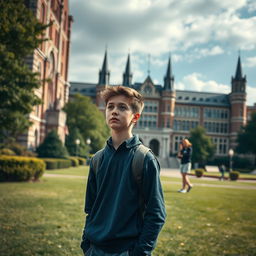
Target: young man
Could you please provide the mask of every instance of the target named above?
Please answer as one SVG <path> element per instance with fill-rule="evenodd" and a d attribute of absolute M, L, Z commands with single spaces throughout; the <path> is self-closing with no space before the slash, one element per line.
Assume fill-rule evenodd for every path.
<path fill-rule="evenodd" d="M 142 111 L 144 103 L 141 95 L 136 91 L 130 88 L 121 86 L 109 87 L 102 92 L 102 96 L 106 104 L 106 121 L 111 130 L 111 137 L 107 142 L 102 154 L 101 159 L 96 171 L 93 168 L 93 158 L 91 162 L 86 194 L 85 211 L 87 215 L 82 240 L 81 247 L 86 256 L 137 256 L 150 255 L 155 246 L 158 235 L 164 223 L 166 215 L 162 190 L 159 176 L 160 168 L 158 161 L 150 151 L 145 156 L 143 165 L 141 189 L 139 187 L 132 172 L 132 162 L 137 148 L 141 143 L 138 137 L 132 134 L 132 128 L 138 120 Z M 143 203 L 138 199 L 143 198 Z"/>

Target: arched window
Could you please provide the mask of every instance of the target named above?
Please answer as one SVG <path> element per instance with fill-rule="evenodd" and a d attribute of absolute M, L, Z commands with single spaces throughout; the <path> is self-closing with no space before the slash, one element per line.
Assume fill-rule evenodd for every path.
<path fill-rule="evenodd" d="M 35 148 L 37 148 L 39 144 L 39 140 L 38 131 L 36 128 L 34 135 L 34 144 Z"/>
<path fill-rule="evenodd" d="M 40 19 L 41 23 L 45 23 L 45 6 L 42 2 L 41 9 L 41 15 Z"/>
<path fill-rule="evenodd" d="M 54 77 L 55 71 L 55 60 L 53 52 L 51 52 L 49 59 L 49 67 L 48 76 L 50 80 L 50 82 L 48 84 L 48 108 L 52 108 L 54 103 L 55 85 L 55 81 Z"/>

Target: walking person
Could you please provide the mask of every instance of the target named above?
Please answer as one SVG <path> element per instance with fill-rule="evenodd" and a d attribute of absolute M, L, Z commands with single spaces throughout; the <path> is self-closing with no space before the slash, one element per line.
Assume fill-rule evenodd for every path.
<path fill-rule="evenodd" d="M 111 137 L 107 140 L 106 145 L 103 150 L 97 152 L 91 160 L 89 175 L 87 184 L 85 205 L 86 221 L 82 238 L 81 247 L 85 256 L 135 256 L 150 255 L 155 246 L 158 235 L 165 221 L 166 216 L 162 189 L 159 176 L 160 168 L 158 161 L 151 151 L 147 151 L 144 155 L 138 154 L 138 148 L 147 148 L 141 144 L 138 136 L 132 134 L 132 129 L 139 118 L 144 105 L 142 96 L 136 91 L 130 88 L 121 86 L 108 87 L 101 93 L 106 105 L 106 122 L 111 131 Z M 134 168 L 134 162 L 142 164 L 142 174 L 138 173 L 138 168 Z M 133 159 L 137 158 L 137 162 Z"/>
<path fill-rule="evenodd" d="M 191 168 L 192 147 L 192 145 L 188 139 L 183 139 L 181 143 L 180 144 L 180 150 L 177 157 L 181 159 L 180 170 L 182 177 L 182 187 L 178 192 L 184 193 L 188 192 L 192 189 L 193 185 L 191 184 L 187 174 L 190 172 Z M 187 190 L 186 188 L 187 186 Z"/>
<path fill-rule="evenodd" d="M 224 164 L 222 164 L 218 166 L 219 170 L 221 174 L 220 181 L 221 179 L 221 181 L 225 179 L 225 174 L 226 168 Z"/>

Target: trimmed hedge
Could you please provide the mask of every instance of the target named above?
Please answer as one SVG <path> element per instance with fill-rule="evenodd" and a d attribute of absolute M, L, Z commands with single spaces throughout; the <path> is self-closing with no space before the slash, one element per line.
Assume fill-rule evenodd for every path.
<path fill-rule="evenodd" d="M 195 173 L 196 177 L 200 178 L 201 177 L 202 177 L 204 173 L 204 169 L 195 169 Z"/>
<path fill-rule="evenodd" d="M 15 155 L 15 152 L 12 150 L 8 148 L 3 148 L 1 149 L 0 150 L 0 155 L 4 155 L 13 156 Z"/>
<path fill-rule="evenodd" d="M 74 167 L 80 166 L 79 165 L 79 161 L 77 157 L 69 157 L 70 161 L 71 161 L 71 165 Z"/>
<path fill-rule="evenodd" d="M 77 157 L 78 161 L 79 161 L 79 165 L 86 165 L 86 161 L 88 161 L 86 159 L 81 157 Z"/>
<path fill-rule="evenodd" d="M 70 159 L 66 159 L 50 158 L 39 158 L 41 159 L 45 162 L 46 166 L 46 168 L 47 170 L 58 169 L 68 168 L 71 167 L 72 164 Z"/>
<path fill-rule="evenodd" d="M 239 178 L 240 173 L 237 171 L 231 171 L 229 174 L 230 180 L 235 181 Z"/>
<path fill-rule="evenodd" d="M 0 181 L 26 181 L 33 180 L 35 181 L 39 179 L 43 174 L 45 170 L 45 164 L 42 160 L 35 158 L 26 157 L 14 156 L 0 156 Z"/>

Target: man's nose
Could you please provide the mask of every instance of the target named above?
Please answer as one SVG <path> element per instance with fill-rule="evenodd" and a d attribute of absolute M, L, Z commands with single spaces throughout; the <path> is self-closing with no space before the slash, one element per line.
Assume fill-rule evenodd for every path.
<path fill-rule="evenodd" d="M 118 109 L 119 108 L 115 107 L 112 109 L 112 113 L 110 114 L 114 115 L 117 115 L 118 113 Z"/>

